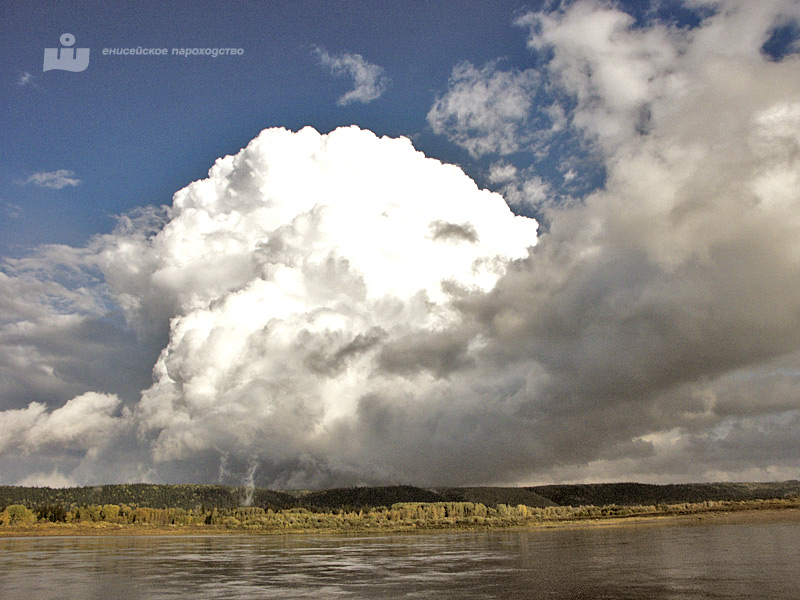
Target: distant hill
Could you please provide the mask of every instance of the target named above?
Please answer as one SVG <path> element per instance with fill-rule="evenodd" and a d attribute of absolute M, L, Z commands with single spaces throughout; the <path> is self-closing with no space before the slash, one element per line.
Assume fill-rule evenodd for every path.
<path fill-rule="evenodd" d="M 670 504 L 688 502 L 700 502 L 712 500 L 743 500 L 780 498 L 800 495 L 800 481 L 793 480 L 782 482 L 756 483 L 709 483 L 657 485 L 634 483 L 577 484 L 567 485 L 549 485 L 526 488 L 562 506 L 570 505 L 574 506 L 589 505 L 600 506 L 613 504 L 620 505 L 653 505 L 661 503 Z"/>
<path fill-rule="evenodd" d="M 707 501 L 769 499 L 800 495 L 800 481 L 760 483 L 710 483 L 657 485 L 634 483 L 551 485 L 527 487 L 472 487 L 427 489 L 411 486 L 355 487 L 306 492 L 289 492 L 214 485 L 181 485 L 125 484 L 57 489 L 41 487 L 0 486 L 0 509 L 10 504 L 23 504 L 32 509 L 47 505 L 72 506 L 114 504 L 155 508 L 210 509 L 230 509 L 245 505 L 249 499 L 252 506 L 275 510 L 297 507 L 323 511 L 367 509 L 407 502 L 473 502 L 495 507 L 499 504 L 514 506 L 521 504 L 532 507 L 562 506 L 649 505 Z"/>
<path fill-rule="evenodd" d="M 385 506 L 389 508 L 392 504 L 406 502 L 439 502 L 443 500 L 441 496 L 433 491 L 411 486 L 391 486 L 387 487 L 363 487 L 341 488 L 312 492 L 302 496 L 296 501 L 304 507 L 330 510 L 342 508 L 354 510 Z"/>
<path fill-rule="evenodd" d="M 0 507 L 16 503 L 24 504 L 32 508 L 48 504 L 81 505 L 126 504 L 130 506 L 140 506 L 154 508 L 181 508 L 188 510 L 198 507 L 215 508 L 235 508 L 244 504 L 248 493 L 245 488 L 214 485 L 115 484 L 98 486 L 67 488 L 0 486 Z M 253 496 L 252 505 L 277 509 L 295 506 L 295 499 L 287 493 L 255 488 Z"/>
<path fill-rule="evenodd" d="M 444 488 L 436 490 L 444 500 L 456 502 L 472 502 L 494 507 L 499 504 L 514 506 L 521 504 L 526 506 L 543 508 L 558 505 L 554 502 L 537 493 L 530 488 L 500 487 L 466 487 L 464 488 Z"/>

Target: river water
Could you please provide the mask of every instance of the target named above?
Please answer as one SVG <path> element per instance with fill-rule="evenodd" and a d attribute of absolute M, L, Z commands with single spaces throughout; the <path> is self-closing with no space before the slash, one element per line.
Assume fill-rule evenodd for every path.
<path fill-rule="evenodd" d="M 12 600 L 79 599 L 154 599 L 391 598 L 474 599 L 497 598 L 564 599 L 800 599 L 800 520 L 763 522 L 653 525 L 548 529 L 502 530 L 359 536 L 298 535 L 276 536 L 182 536 L 152 537 L 130 536 L 22 538 L 0 539 L 0 598 Z"/>

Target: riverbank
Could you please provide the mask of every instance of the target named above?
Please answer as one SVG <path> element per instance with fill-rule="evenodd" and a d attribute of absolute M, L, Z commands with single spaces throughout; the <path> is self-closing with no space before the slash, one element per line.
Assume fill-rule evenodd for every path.
<path fill-rule="evenodd" d="M 402 534 L 419 532 L 506 529 L 603 528 L 654 525 L 703 525 L 719 523 L 760 523 L 772 521 L 800 521 L 800 504 L 784 502 L 778 505 L 764 501 L 760 506 L 721 506 L 716 508 L 678 513 L 671 512 L 604 517 L 589 517 L 554 519 L 527 518 L 489 522 L 485 521 L 480 522 L 463 520 L 402 523 L 376 526 L 365 522 L 343 526 L 247 528 L 205 524 L 181 525 L 126 524 L 99 522 L 58 523 L 40 522 L 27 525 L 13 525 L 0 527 L 0 538 L 32 537 L 91 536 L 131 536 L 284 535 L 307 534 L 321 535 L 344 534 Z"/>

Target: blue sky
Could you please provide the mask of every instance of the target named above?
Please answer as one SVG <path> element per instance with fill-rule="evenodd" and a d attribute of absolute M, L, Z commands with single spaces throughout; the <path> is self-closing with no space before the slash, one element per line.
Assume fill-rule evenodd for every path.
<path fill-rule="evenodd" d="M 489 159 L 477 159 L 442 135 L 435 135 L 425 118 L 434 100 L 445 92 L 454 66 L 465 61 L 478 67 L 497 62 L 505 70 L 536 68 L 544 62 L 547 53 L 526 48 L 526 29 L 514 24 L 515 18 L 543 6 L 543 2 L 488 1 L 400 2 L 370 1 L 294 2 L 246 0 L 239 2 L 142 2 L 137 4 L 97 2 L 6 2 L 2 8 L 3 92 L 1 145 L 5 150 L 0 170 L 0 198 L 5 212 L 0 231 L 0 253 L 17 257 L 41 243 L 78 244 L 113 227 L 113 216 L 145 204 L 168 204 L 173 193 L 191 181 L 202 178 L 217 157 L 237 152 L 263 128 L 278 126 L 296 130 L 308 124 L 323 132 L 354 123 L 381 135 L 410 137 L 425 154 L 459 165 L 483 186 L 493 186 L 487 179 Z M 522 151 L 508 158 L 520 168 L 536 165 L 537 171 L 563 193 L 582 196 L 602 182 L 603 170 L 573 134 L 553 142 L 545 157 Z M 336 99 L 353 87 L 352 78 L 332 74 L 320 61 L 314 49 L 320 47 L 332 54 L 353 53 L 382 68 L 390 83 L 377 101 L 337 106 Z M 684 27 L 696 25 L 708 8 L 687 8 L 673 1 L 621 3 L 643 25 L 657 19 Z M 65 31 L 77 36 L 76 47 L 91 48 L 90 68 L 79 74 L 56 70 L 41 72 L 43 48 L 59 46 L 58 40 Z M 212 58 L 102 56 L 103 48 L 172 48 L 242 47 L 244 55 Z M 21 184 L 35 173 L 69 170 L 81 184 L 56 190 Z M 557 163 L 567 155 L 582 159 L 581 180 L 563 191 Z M 779 30 L 766 49 L 778 54 L 798 33 L 790 27 Z M 520 213 L 537 214 L 533 207 L 515 207 Z M 543 89 L 539 101 L 550 100 Z"/>
<path fill-rule="evenodd" d="M 464 485 L 616 480 L 661 481 L 797 479 L 796 441 L 800 435 L 800 32 L 800 0 L 324 2 L 247 1 L 207 2 L 3 2 L 0 12 L 0 483 L 63 485 L 126 481 L 218 482 L 304 488 L 365 483 Z M 66 32 L 91 53 L 85 71 L 43 70 L 45 49 L 58 47 Z M 216 57 L 173 53 L 185 49 L 241 48 L 240 53 Z M 108 50 L 166 48 L 164 56 L 108 53 Z"/>
<path fill-rule="evenodd" d="M 110 230 L 111 216 L 144 204 L 168 204 L 173 193 L 191 181 L 204 177 L 216 157 L 238 151 L 263 128 L 279 126 L 295 130 L 308 124 L 324 132 L 342 125 L 358 124 L 381 135 L 413 137 L 418 149 L 451 163 L 468 159 L 465 152 L 433 134 L 424 119 L 435 97 L 444 91 L 454 64 L 466 60 L 481 65 L 501 57 L 510 66 L 531 64 L 532 57 L 525 47 L 525 32 L 511 23 L 528 5 L 514 2 L 248 2 L 145 2 L 134 4 L 97 2 L 8 2 L 2 8 L 3 83 L 2 174 L 0 197 L 6 209 L 1 232 L 3 254 L 16 255 L 40 243 L 82 243 L 93 233 Z M 352 78 L 333 75 L 319 60 L 313 49 L 320 46 L 332 54 L 359 53 L 369 62 L 381 66 L 392 82 L 378 101 L 337 106 L 336 99 L 353 87 Z M 62 32 L 76 35 L 76 46 L 91 48 L 90 68 L 81 73 L 53 70 L 42 73 L 42 55 L 45 47 L 58 47 Z M 154 57 L 102 56 L 102 48 L 173 47 L 241 47 L 245 54 L 233 57 Z M 37 172 L 53 172 L 62 169 L 73 171 L 81 185 L 56 190 L 18 184 Z M 30 84 L 18 85 L 25 72 L 31 75 Z"/>

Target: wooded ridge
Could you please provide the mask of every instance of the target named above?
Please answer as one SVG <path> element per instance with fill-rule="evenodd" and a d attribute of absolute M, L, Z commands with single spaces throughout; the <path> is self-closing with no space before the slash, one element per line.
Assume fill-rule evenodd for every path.
<path fill-rule="evenodd" d="M 277 491 L 265 489 L 211 485 L 123 484 L 68 488 L 0 486 L 0 510 L 7 506 L 17 504 L 35 510 L 43 506 L 61 505 L 65 507 L 112 504 L 153 508 L 179 508 L 185 510 L 231 509 L 244 506 L 251 506 L 274 510 L 301 508 L 311 511 L 358 510 L 392 506 L 399 503 L 473 502 L 494 508 L 501 504 L 512 506 L 521 505 L 538 508 L 557 506 L 623 506 L 776 499 L 800 496 L 800 480 L 780 482 L 756 483 L 705 483 L 660 485 L 632 483 L 577 484 L 522 487 L 471 487 L 426 489 L 412 486 L 357 487 L 312 491 Z"/>

